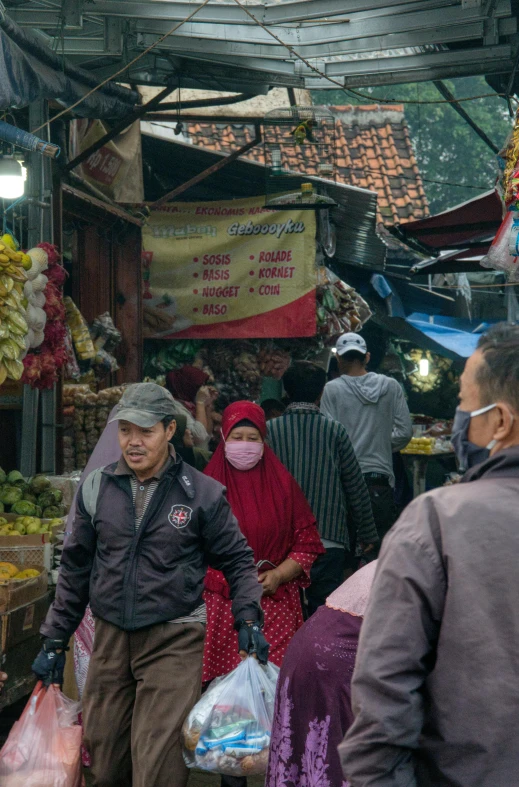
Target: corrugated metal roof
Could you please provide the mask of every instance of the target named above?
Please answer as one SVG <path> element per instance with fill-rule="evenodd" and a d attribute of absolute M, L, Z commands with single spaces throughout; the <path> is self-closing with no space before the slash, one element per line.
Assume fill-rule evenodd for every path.
<path fill-rule="evenodd" d="M 386 249 L 376 232 L 377 194 L 371 190 L 326 181 L 316 177 L 304 175 L 300 181 L 310 181 L 326 188 L 326 192 L 338 205 L 330 210 L 331 219 L 337 230 L 336 258 L 338 262 L 379 270 L 384 268 Z M 152 201 L 181 184 L 222 158 L 224 154 L 188 144 L 162 140 L 144 133 L 142 140 L 146 200 Z M 265 168 L 259 163 L 238 159 L 183 194 L 182 199 L 190 201 L 217 200 L 259 195 L 264 193 Z"/>

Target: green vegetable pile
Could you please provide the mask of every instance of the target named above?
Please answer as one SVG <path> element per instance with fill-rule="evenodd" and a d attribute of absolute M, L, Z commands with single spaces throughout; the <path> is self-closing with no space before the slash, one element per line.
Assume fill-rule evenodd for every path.
<path fill-rule="evenodd" d="M 19 471 L 15 470 L 7 474 L 0 467 L 0 513 L 12 513 L 22 517 L 35 517 L 49 519 L 56 519 L 64 516 L 66 512 L 65 507 L 62 502 L 64 496 L 60 490 L 52 488 L 50 480 L 42 475 L 37 475 L 27 482 Z"/>

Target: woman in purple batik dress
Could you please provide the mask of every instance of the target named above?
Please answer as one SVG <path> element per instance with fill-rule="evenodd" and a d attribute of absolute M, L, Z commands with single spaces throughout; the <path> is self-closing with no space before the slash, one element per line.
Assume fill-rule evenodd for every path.
<path fill-rule="evenodd" d="M 293 637 L 284 658 L 277 686 L 276 703 L 266 783 L 266 787 L 348 787 L 343 775 L 337 749 L 353 720 L 351 705 L 351 685 L 361 625 L 367 604 L 376 566 L 375 560 L 357 572 L 338 588 Z"/>

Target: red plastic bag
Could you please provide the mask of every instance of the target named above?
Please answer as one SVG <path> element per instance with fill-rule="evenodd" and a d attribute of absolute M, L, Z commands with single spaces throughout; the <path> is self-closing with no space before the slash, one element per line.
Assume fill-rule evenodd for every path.
<path fill-rule="evenodd" d="M 46 689 L 38 682 L 21 717 L 14 725 L 4 746 L 0 752 L 0 787 L 79 787 L 82 782 L 80 752 L 82 731 L 77 722 L 79 704 L 65 697 L 59 689 L 53 685 Z"/>

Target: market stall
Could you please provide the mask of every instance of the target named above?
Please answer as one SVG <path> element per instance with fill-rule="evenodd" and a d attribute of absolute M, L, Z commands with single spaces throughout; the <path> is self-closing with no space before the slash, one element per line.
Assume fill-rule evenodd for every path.
<path fill-rule="evenodd" d="M 454 412 L 458 402 L 460 363 L 405 340 L 396 340 L 393 336 L 387 344 L 387 349 L 377 370 L 396 379 L 404 389 L 413 420 L 413 436 L 408 446 L 400 452 L 408 469 L 414 497 L 425 492 L 427 488 L 441 485 L 451 479 L 457 468 L 455 457 L 450 437 Z"/>
<path fill-rule="evenodd" d="M 0 636 L 1 668 L 9 674 L 9 682 L 0 696 L 0 710 L 12 704 L 30 692 L 36 680 L 31 668 L 33 661 L 41 647 L 40 627 L 52 602 L 63 541 L 65 525 L 74 490 L 73 482 L 65 478 L 48 478 L 42 475 L 27 479 L 16 469 L 7 474 L 0 467 Z"/>
<path fill-rule="evenodd" d="M 194 365 L 205 370 L 215 382 L 219 395 L 216 405 L 220 411 L 233 401 L 246 398 L 258 401 L 265 397 L 265 390 L 274 391 L 267 381 L 279 381 L 293 359 L 328 358 L 337 336 L 347 331 L 358 331 L 371 315 L 369 307 L 354 289 L 334 275 L 326 266 L 326 256 L 323 252 L 323 232 L 332 230 L 327 219 L 317 221 L 313 211 L 265 209 L 262 197 L 245 200 L 204 203 L 175 203 L 153 213 L 143 231 L 145 376 L 163 383 L 167 373 L 184 365 Z"/>

